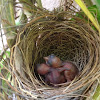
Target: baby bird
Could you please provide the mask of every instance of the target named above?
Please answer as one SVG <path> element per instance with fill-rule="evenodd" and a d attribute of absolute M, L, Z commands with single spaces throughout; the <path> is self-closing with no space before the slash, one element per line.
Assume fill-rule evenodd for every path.
<path fill-rule="evenodd" d="M 57 68 L 61 66 L 62 62 L 60 59 L 53 54 L 50 55 L 46 57 L 44 57 L 45 60 L 47 65 L 53 67 L 53 68 Z"/>
<path fill-rule="evenodd" d="M 47 74 L 49 72 L 50 68 L 49 66 L 43 63 L 42 64 L 38 64 L 37 66 L 37 70 L 38 74 L 43 75 Z"/>
<path fill-rule="evenodd" d="M 64 75 L 68 83 L 69 82 L 71 81 L 76 77 L 74 76 L 78 75 L 79 71 L 76 65 L 69 61 L 65 61 L 67 62 L 62 63 L 62 67 L 58 68 L 58 69 L 60 73 L 63 72 L 64 72 Z"/>
<path fill-rule="evenodd" d="M 46 77 L 45 80 L 47 84 L 60 84 L 66 82 L 64 75 L 61 75 L 58 70 L 57 70 L 53 68 L 52 68 L 50 72 L 51 73 L 46 74 L 45 77 Z"/>

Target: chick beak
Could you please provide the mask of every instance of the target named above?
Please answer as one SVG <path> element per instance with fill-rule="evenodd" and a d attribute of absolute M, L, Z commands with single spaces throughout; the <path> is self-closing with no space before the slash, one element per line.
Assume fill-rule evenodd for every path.
<path fill-rule="evenodd" d="M 44 57 L 44 60 L 47 61 L 48 61 L 48 57 Z"/>

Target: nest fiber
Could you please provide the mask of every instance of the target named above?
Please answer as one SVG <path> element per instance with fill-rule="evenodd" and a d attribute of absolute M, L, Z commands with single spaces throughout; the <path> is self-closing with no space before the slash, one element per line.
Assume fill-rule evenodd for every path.
<path fill-rule="evenodd" d="M 16 43 L 12 49 L 11 58 L 11 64 L 15 73 L 16 80 L 15 80 L 17 85 L 15 86 L 17 87 L 19 92 L 23 94 L 23 96 L 26 100 L 37 99 L 43 99 L 52 100 L 56 99 L 61 100 L 71 100 L 75 99 L 84 98 L 90 96 L 88 92 L 89 90 L 92 94 L 95 88 L 91 89 L 91 87 L 94 83 L 96 84 L 97 83 L 97 79 L 100 75 L 99 73 L 100 71 L 100 46 L 99 35 L 95 29 L 91 28 L 94 26 L 92 26 L 84 20 L 69 13 L 69 14 L 65 12 L 64 13 L 58 14 L 53 15 L 53 14 L 48 15 L 40 16 L 30 21 L 30 23 L 26 24 L 27 25 L 22 28 L 17 37 Z M 76 77 L 70 84 L 66 83 L 65 83 L 58 87 L 51 87 L 46 84 L 41 76 L 37 74 L 36 70 L 36 66 L 38 63 L 42 63 L 44 62 L 43 57 L 50 55 L 50 54 L 54 54 L 59 57 L 62 61 L 69 60 L 75 63 L 80 71 L 79 76 Z"/>

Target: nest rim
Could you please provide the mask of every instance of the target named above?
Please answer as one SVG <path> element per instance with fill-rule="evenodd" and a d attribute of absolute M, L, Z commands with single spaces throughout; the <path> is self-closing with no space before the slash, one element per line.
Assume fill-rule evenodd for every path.
<path fill-rule="evenodd" d="M 31 69 L 28 68 L 30 68 L 34 69 L 34 67 L 35 61 L 39 61 L 37 60 L 42 58 L 41 57 L 37 59 L 36 57 L 38 57 L 38 53 L 40 53 L 40 55 L 44 53 L 44 56 L 47 56 L 50 54 L 48 52 L 47 55 L 44 52 L 42 53 L 39 52 L 45 50 L 45 47 L 47 47 L 47 45 L 42 48 L 41 48 L 44 44 L 44 42 L 48 40 L 50 36 L 53 37 L 53 35 L 51 34 L 55 34 L 55 31 L 58 32 L 54 37 L 58 37 L 62 35 L 62 37 L 65 42 L 66 40 L 64 39 L 63 35 L 67 37 L 67 36 L 71 38 L 71 41 L 70 39 L 66 42 L 67 46 L 70 45 L 70 41 L 72 42 L 73 38 L 74 39 L 79 42 L 77 43 L 76 45 L 72 43 L 72 45 L 73 45 L 77 46 L 78 44 L 79 43 L 81 46 L 86 46 L 86 47 L 81 48 L 80 51 L 76 51 L 79 52 L 81 52 L 82 49 L 87 49 L 88 46 L 88 50 L 87 51 L 83 51 L 83 53 L 86 52 L 85 56 L 86 57 L 81 59 L 85 62 L 85 64 L 84 68 L 80 69 L 80 75 L 73 80 L 69 85 L 65 83 L 64 83 L 62 87 L 58 88 L 58 90 L 61 90 L 67 93 L 71 92 L 72 93 L 76 90 L 82 90 L 80 89 L 84 86 L 87 86 L 87 84 L 91 83 L 90 86 L 97 80 L 97 75 L 99 78 L 99 75 L 97 73 L 98 69 L 99 71 L 100 69 L 98 66 L 100 65 L 99 62 L 99 50 L 100 50 L 99 46 L 99 42 L 100 42 L 98 38 L 99 37 L 97 32 L 93 30 L 89 24 L 85 23 L 84 25 L 85 21 L 81 19 L 80 18 L 76 18 L 76 19 L 76 21 L 73 23 L 67 17 L 67 21 L 59 22 L 57 21 L 49 21 L 39 22 L 34 22 L 39 18 L 44 18 L 44 15 L 33 20 L 28 24 L 24 27 L 18 36 L 16 43 L 13 47 L 12 49 L 11 64 L 13 66 L 12 62 L 15 55 L 13 57 L 14 51 L 14 49 L 21 44 L 21 41 L 24 43 L 26 43 L 25 41 L 31 40 L 32 34 L 31 36 L 32 30 L 32 26 L 34 31 L 39 27 L 38 25 L 41 25 L 41 23 L 45 23 L 48 22 L 47 24 L 46 24 L 44 29 L 42 29 L 43 31 L 40 30 L 37 34 L 34 32 L 34 37 L 31 42 L 27 42 L 27 50 L 29 49 L 30 50 L 29 48 L 32 43 L 32 42 L 36 41 L 39 43 L 35 44 L 37 43 L 35 42 L 33 46 L 34 47 L 36 48 L 31 52 L 36 51 L 35 54 L 34 59 L 35 58 L 33 62 L 29 62 L 29 57 L 24 59 L 28 62 L 31 63 L 32 67 L 30 67 L 30 65 L 25 63 L 26 65 L 26 71 L 27 69 L 29 74 L 30 80 L 31 80 L 34 87 L 38 92 L 39 90 L 43 92 L 43 91 L 48 92 L 49 89 L 51 92 L 51 93 L 55 91 L 54 88 L 55 87 L 51 87 L 45 84 L 46 85 L 42 85 L 38 79 L 37 81 L 37 78 L 34 73 L 34 70 L 31 74 Z M 80 36 L 79 38 L 82 38 L 78 41 L 78 40 L 78 38 L 76 38 L 74 33 L 69 32 L 70 34 L 64 34 L 65 30 L 63 29 L 66 26 L 68 30 L 68 28 L 72 29 L 76 31 L 78 35 L 76 36 Z M 51 26 L 50 27 L 50 29 L 54 31 L 54 33 L 53 32 L 49 32 L 49 34 L 44 33 L 50 31 L 49 29 L 46 30 L 47 25 L 49 25 L 52 23 L 57 24 L 53 26 L 55 27 L 55 26 L 59 28 L 56 28 L 56 29 Z M 22 45 L 19 47 L 23 55 L 28 56 L 28 53 L 30 57 L 29 51 L 24 51 L 20 48 Z M 30 33 L 27 34 L 25 38 L 23 37 L 26 40 L 21 40 L 22 36 L 24 33 L 25 35 L 25 31 L 29 31 Z M 87 62 L 83 60 L 86 58 L 87 58 L 87 52 L 89 57 Z M 85 95 L 82 97 L 86 96 L 85 93 L 89 90 L 87 88 L 83 94 Z M 62 28 L 62 26 L 60 28 L 57 26 L 63 25 L 64 24 L 66 25 Z M 60 33 L 61 28 L 64 32 Z M 55 44 L 59 41 L 53 41 Z M 41 34 L 41 39 L 40 37 L 38 41 L 39 34 L 40 36 Z M 81 30 L 85 31 L 84 32 L 83 34 Z M 51 48 L 48 47 L 47 51 Z M 47 17 L 52 17 L 51 15 Z M 83 43 L 83 45 L 81 45 L 80 43 Z M 95 55 L 97 57 L 94 59 Z M 88 66 L 92 66 L 90 67 L 88 69 Z M 83 21 L 82 24 L 80 22 Z M 65 23 L 67 22 L 67 26 Z M 82 62 L 80 65 L 83 64 Z M 81 20 L 77 20 L 78 19 L 80 19 Z M 48 24 L 49 22 L 50 22 L 50 24 Z M 73 25 L 77 24 L 76 25 L 76 26 Z M 88 29 L 89 27 L 90 29 L 90 30 Z M 27 36 L 28 38 L 28 39 L 26 38 Z M 69 44 L 67 44 L 68 41 Z M 79 45 L 78 48 L 80 48 Z M 59 50 L 61 49 L 62 51 L 61 47 Z M 69 52 L 71 52 L 70 49 Z M 79 54 L 75 55 L 78 56 L 78 55 Z M 31 59 L 33 59 L 32 56 Z M 96 76 L 96 78 L 93 77 Z M 76 86 L 79 85 L 79 87 Z M 29 91 L 31 89 L 30 87 Z M 47 16 L 46 14 L 45 17 Z M 36 23 L 35 25 L 33 24 Z M 79 31 L 78 28 L 80 29 Z M 70 59 L 70 54 L 69 57 Z M 95 71 L 93 70 L 96 69 Z M 83 82 L 82 84 L 80 83 Z M 75 22 L 77 21 L 79 22 Z M 41 27 L 39 28 L 41 29 Z M 80 28 L 78 27 L 82 27 Z M 69 31 L 71 31 L 70 29 Z M 62 34 L 60 35 L 58 34 Z M 71 36 L 69 35 L 71 34 Z M 40 39 L 40 43 L 39 41 Z M 36 46 L 37 44 L 37 48 Z M 56 48 L 55 50 L 57 50 Z M 23 53 L 25 52 L 25 54 Z M 57 56 L 59 56 L 58 54 Z M 79 58 L 78 60 L 80 60 Z M 94 76 L 93 74 L 94 72 Z M 58 92 L 57 94 L 59 94 Z M 73 96 L 75 96 L 74 94 Z M 84 40 L 84 43 L 83 42 Z M 85 43 L 86 42 L 88 43 Z M 71 47 L 70 48 L 71 50 Z M 38 50 L 35 50 L 36 49 Z M 42 56 L 43 58 L 43 55 Z M 24 70 L 25 72 L 25 69 Z M 42 82 L 42 79 L 41 80 Z M 45 97 L 45 94 L 44 95 Z M 43 96 L 42 97 L 43 99 Z"/>

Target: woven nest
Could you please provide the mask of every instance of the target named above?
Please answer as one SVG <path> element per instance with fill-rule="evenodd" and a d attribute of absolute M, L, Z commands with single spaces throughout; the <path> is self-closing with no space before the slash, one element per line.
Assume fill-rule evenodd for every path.
<path fill-rule="evenodd" d="M 13 46 L 11 54 L 11 63 L 13 70 L 15 73 L 15 82 L 19 92 L 23 95 L 24 99 L 28 99 L 30 100 L 34 98 L 35 99 L 40 99 L 55 100 L 53 99 L 68 100 L 79 99 L 80 97 L 83 98 L 90 96 L 89 92 L 90 93 L 94 93 L 93 92 L 95 88 L 93 86 L 94 82 L 95 84 L 97 83 L 96 79 L 100 76 L 99 71 L 100 73 L 100 45 L 99 36 L 97 32 L 85 21 L 84 20 L 74 16 L 65 12 L 64 13 L 52 15 L 53 14 L 38 17 L 30 21 L 19 33 L 17 37 L 16 44 Z M 75 63 L 80 71 L 79 76 L 76 77 L 70 84 L 66 83 L 62 84 L 58 87 L 53 87 L 49 86 L 44 82 L 42 76 L 38 75 L 35 69 L 36 68 L 36 64 L 44 62 L 43 57 L 50 55 L 50 54 L 54 54 L 59 57 L 62 61 L 69 60 Z M 60 17 L 58 16 L 63 15 Z"/>

